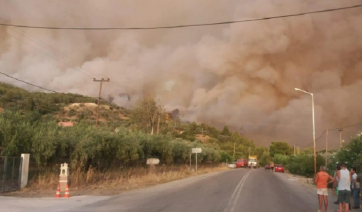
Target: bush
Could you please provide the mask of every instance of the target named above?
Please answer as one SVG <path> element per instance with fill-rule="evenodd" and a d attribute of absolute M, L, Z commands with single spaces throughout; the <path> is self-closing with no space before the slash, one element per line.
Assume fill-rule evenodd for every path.
<path fill-rule="evenodd" d="M 295 155 L 289 156 L 288 160 L 286 164 L 286 167 L 290 173 L 304 176 L 309 177 L 315 176 L 314 175 L 314 158 L 313 154 L 301 154 L 299 155 Z M 319 171 L 319 167 L 326 164 L 323 157 L 319 155 L 318 154 L 316 158 L 317 160 L 317 172 Z"/>
<path fill-rule="evenodd" d="M 226 162 L 229 163 L 233 162 L 233 160 L 232 156 L 228 154 L 225 152 L 221 152 L 220 157 L 221 157 L 220 161 L 222 162 Z"/>
<path fill-rule="evenodd" d="M 76 110 L 72 109 L 70 109 L 67 114 L 69 117 L 76 115 L 77 111 L 76 113 Z"/>
<path fill-rule="evenodd" d="M 132 132 L 125 128 L 119 128 L 117 132 L 113 131 L 105 125 L 96 127 L 83 121 L 71 127 L 58 127 L 55 120 L 43 120 L 35 121 L 18 113 L 5 110 L 4 112 L 0 113 L 0 145 L 3 148 L 1 154 L 7 156 L 14 156 L 24 152 L 30 153 L 32 160 L 35 160 L 39 167 L 46 163 L 57 163 L 66 161 L 70 163 L 72 169 L 94 167 L 99 170 L 109 169 L 113 166 L 119 166 L 144 165 L 147 158 L 153 157 L 160 158 L 160 164 L 188 163 L 192 147 L 199 147 L 203 150 L 197 159 L 201 163 L 211 163 L 220 161 L 220 152 L 217 146 L 208 146 L 198 142 L 191 142 L 180 138 L 176 139 L 169 134 L 163 135 L 153 135 L 140 132 Z"/>
<path fill-rule="evenodd" d="M 281 164 L 285 166 L 287 165 L 289 160 L 289 156 L 285 155 L 277 154 L 273 156 L 275 157 L 274 158 L 273 160 L 274 164 Z"/>

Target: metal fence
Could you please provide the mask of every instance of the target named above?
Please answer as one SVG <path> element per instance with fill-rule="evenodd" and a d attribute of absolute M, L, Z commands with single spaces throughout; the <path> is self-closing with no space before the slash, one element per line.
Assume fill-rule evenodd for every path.
<path fill-rule="evenodd" d="M 20 189 L 21 171 L 21 157 L 14 157 L 0 156 L 0 192 L 5 192 L 14 191 Z"/>

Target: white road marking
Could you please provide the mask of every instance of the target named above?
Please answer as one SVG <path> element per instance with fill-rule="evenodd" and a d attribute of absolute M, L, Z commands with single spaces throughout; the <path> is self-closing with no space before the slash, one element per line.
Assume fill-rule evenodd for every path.
<path fill-rule="evenodd" d="M 235 210 L 235 206 L 240 195 L 243 185 L 247 178 L 253 170 L 249 172 L 240 180 L 240 181 L 234 191 L 226 207 L 223 211 L 224 212 L 233 212 Z M 232 209 L 228 210 L 230 206 L 231 208 Z M 236 196 L 234 195 L 237 194 Z"/>

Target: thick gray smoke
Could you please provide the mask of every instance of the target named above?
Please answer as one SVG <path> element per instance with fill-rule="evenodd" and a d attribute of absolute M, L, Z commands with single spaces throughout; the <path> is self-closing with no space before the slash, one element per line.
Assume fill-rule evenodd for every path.
<path fill-rule="evenodd" d="M 238 24 L 162 30 L 128 31 L 87 31 L 41 30 L 0 27 L 0 70 L 29 82 L 62 92 L 73 92 L 97 97 L 98 84 L 92 82 L 92 78 L 111 78 L 111 83 L 104 83 L 103 96 L 112 98 L 115 103 L 129 108 L 141 97 L 152 96 L 169 110 L 179 109 L 181 118 L 189 121 L 204 122 L 221 126 L 226 125 L 254 139 L 257 144 L 266 144 L 274 140 L 284 140 L 303 147 L 311 142 L 312 132 L 311 96 L 293 90 L 297 87 L 315 93 L 317 137 L 326 129 L 362 122 L 362 10 L 358 8 L 348 10 Z M 304 12 L 361 4 L 362 0 L 326 0 L 322 1 L 300 0 L 281 0 L 227 1 L 211 0 L 195 1 L 191 0 L 175 1 L 162 0 L 156 1 L 131 0 L 125 1 L 90 1 L 86 4 L 79 0 L 68 3 L 64 1 L 0 1 L 0 22 L 35 25 L 60 26 L 110 27 L 157 26 L 200 23 L 255 18 Z M 343 139 L 362 131 L 362 125 L 345 131 Z M 332 147 L 338 147 L 338 131 L 330 133 Z M 35 89 L 2 76 L 3 81 L 29 89 Z M 324 141 L 318 140 L 318 148 L 323 148 Z"/>

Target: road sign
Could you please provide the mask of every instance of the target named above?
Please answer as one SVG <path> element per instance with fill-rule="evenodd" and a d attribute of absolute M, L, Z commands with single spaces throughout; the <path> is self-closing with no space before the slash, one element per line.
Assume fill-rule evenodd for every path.
<path fill-rule="evenodd" d="M 149 165 L 155 165 L 159 164 L 160 160 L 157 158 L 148 158 L 146 164 Z"/>
<path fill-rule="evenodd" d="M 192 153 L 201 153 L 202 151 L 202 149 L 200 148 L 192 148 Z"/>

